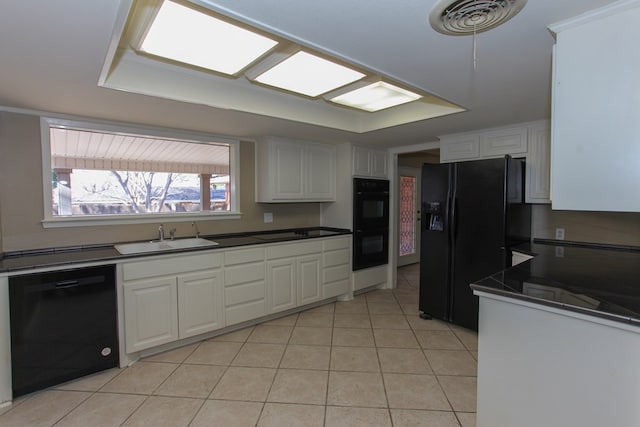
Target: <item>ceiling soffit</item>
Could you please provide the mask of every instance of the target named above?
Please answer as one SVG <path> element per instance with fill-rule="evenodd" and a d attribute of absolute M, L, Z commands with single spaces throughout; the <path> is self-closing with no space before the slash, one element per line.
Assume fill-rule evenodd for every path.
<path fill-rule="evenodd" d="M 155 8 L 161 3 L 156 0 L 124 0 L 122 4 L 112 37 L 109 52 L 106 58 L 98 84 L 108 88 L 185 102 L 273 117 L 357 133 L 363 133 L 461 112 L 466 110 L 445 100 L 427 93 L 424 102 L 413 102 L 373 113 L 337 106 L 322 99 L 298 96 L 253 84 L 243 76 L 230 78 L 196 68 L 161 60 L 139 53 L 134 49 Z M 193 1 L 221 14 L 209 1 Z M 262 31 L 256 23 L 237 16 L 231 16 L 235 20 L 248 23 Z M 288 41 L 305 46 L 289 37 Z M 369 69 L 358 64 L 353 64 L 362 69 Z M 348 63 L 354 63 L 343 58 L 338 58 Z"/>

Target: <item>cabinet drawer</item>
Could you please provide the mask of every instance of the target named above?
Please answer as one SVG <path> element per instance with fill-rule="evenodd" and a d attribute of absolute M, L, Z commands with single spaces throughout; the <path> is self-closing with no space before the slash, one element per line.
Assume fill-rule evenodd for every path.
<path fill-rule="evenodd" d="M 348 266 L 350 258 L 350 253 L 348 249 L 340 249 L 342 250 L 337 250 L 329 252 L 325 252 L 323 255 L 323 267 L 329 267 L 341 265 L 346 265 Z"/>
<path fill-rule="evenodd" d="M 207 253 L 190 253 L 186 255 L 182 255 L 170 257 L 159 256 L 148 260 L 128 263 L 123 263 L 123 278 L 125 281 L 158 276 L 173 275 L 207 269 L 212 269 L 221 267 L 222 263 L 222 253 L 209 252 Z"/>
<path fill-rule="evenodd" d="M 258 318 L 264 316 L 266 313 L 266 306 L 264 300 L 258 300 L 226 308 L 225 313 L 226 324 L 227 326 Z"/>
<path fill-rule="evenodd" d="M 350 245 L 351 236 L 346 237 L 334 238 L 327 239 L 323 243 L 323 251 L 330 251 L 340 249 L 348 249 Z"/>
<path fill-rule="evenodd" d="M 263 300 L 265 299 L 265 281 L 255 281 L 257 282 L 239 284 L 231 287 L 225 287 L 224 293 L 225 307 L 227 307 L 252 301 Z"/>
<path fill-rule="evenodd" d="M 262 261 L 264 260 L 264 248 L 251 248 L 247 249 L 228 251 L 224 253 L 224 262 L 225 266 L 241 264 Z"/>
<path fill-rule="evenodd" d="M 365 288 L 384 284 L 387 280 L 387 265 L 382 265 L 384 266 L 375 267 L 368 269 L 357 271 L 354 275 L 354 290 L 359 290 Z"/>
<path fill-rule="evenodd" d="M 317 253 L 321 253 L 322 249 L 322 241 L 317 240 L 307 242 L 291 244 L 292 243 L 272 246 L 266 249 L 267 253 L 266 254 L 267 259 L 285 258 Z"/>
<path fill-rule="evenodd" d="M 333 282 L 322 286 L 322 298 L 329 298 L 337 296 L 349 292 L 350 288 L 350 284 L 349 280 L 340 280 L 342 281 Z"/>
<path fill-rule="evenodd" d="M 328 283 L 349 278 L 350 270 L 349 265 L 340 265 L 342 266 L 331 267 L 323 269 L 323 283 Z"/>
<path fill-rule="evenodd" d="M 240 265 L 238 266 L 225 268 L 225 286 L 232 286 L 241 283 L 245 283 L 260 280 L 264 280 L 265 276 L 265 266 L 264 262 L 259 262 L 257 263 Z"/>

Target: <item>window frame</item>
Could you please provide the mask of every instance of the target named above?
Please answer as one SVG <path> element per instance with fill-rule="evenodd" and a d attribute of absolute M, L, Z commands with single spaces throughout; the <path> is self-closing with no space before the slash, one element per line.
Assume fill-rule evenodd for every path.
<path fill-rule="evenodd" d="M 205 133 L 164 128 L 95 120 L 78 120 L 49 117 L 40 117 L 42 156 L 44 217 L 41 221 L 43 228 L 50 228 L 148 223 L 161 221 L 174 222 L 185 222 L 197 220 L 208 220 L 237 219 L 241 218 L 240 203 L 240 140 L 232 138 Z M 82 216 L 53 216 L 51 196 L 52 193 L 50 133 L 51 127 L 64 127 L 94 131 L 132 134 L 141 136 L 205 142 L 228 145 L 230 152 L 230 178 L 229 189 L 230 211 L 172 212 L 133 214 Z"/>

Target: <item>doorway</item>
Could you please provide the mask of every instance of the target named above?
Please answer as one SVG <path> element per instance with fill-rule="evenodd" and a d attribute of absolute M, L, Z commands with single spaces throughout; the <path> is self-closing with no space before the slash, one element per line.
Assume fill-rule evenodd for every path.
<path fill-rule="evenodd" d="M 418 168 L 402 166 L 398 168 L 398 183 L 399 187 L 398 200 L 398 253 L 397 266 L 399 267 L 420 262 L 420 222 L 421 218 L 420 209 L 420 178 L 421 172 Z"/>

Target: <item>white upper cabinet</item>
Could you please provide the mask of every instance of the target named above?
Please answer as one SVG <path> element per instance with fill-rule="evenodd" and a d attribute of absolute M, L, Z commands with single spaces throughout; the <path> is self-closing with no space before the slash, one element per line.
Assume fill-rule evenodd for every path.
<path fill-rule="evenodd" d="M 334 146 L 314 143 L 306 145 L 305 164 L 305 188 L 306 198 L 312 200 L 320 200 L 335 201 L 336 195 L 336 150 Z"/>
<path fill-rule="evenodd" d="M 640 38 L 640 1 L 621 1 L 588 14 L 550 26 L 556 37 L 554 60 L 551 161 L 551 184 L 552 208 L 562 210 L 615 211 L 640 212 L 640 92 L 638 80 L 640 73 L 640 50 L 637 45 Z"/>
<path fill-rule="evenodd" d="M 550 203 L 550 128 L 547 121 L 528 127 L 528 154 L 526 160 L 526 168 L 525 201 L 528 203 Z"/>
<path fill-rule="evenodd" d="M 449 135 L 440 137 L 441 148 L 440 149 L 440 159 L 441 163 L 451 162 L 465 160 L 474 160 L 480 158 L 480 134 L 471 134 Z"/>
<path fill-rule="evenodd" d="M 388 174 L 387 169 L 388 157 L 386 151 L 360 146 L 353 146 L 353 160 L 352 171 L 354 176 L 381 178 L 387 178 Z"/>
<path fill-rule="evenodd" d="M 334 146 L 327 144 L 314 143 L 303 141 L 295 141 L 269 137 L 262 139 L 256 143 L 256 202 L 281 202 L 288 203 L 292 202 L 327 201 L 335 201 L 336 171 L 336 151 Z"/>
<path fill-rule="evenodd" d="M 528 150 L 528 137 L 527 124 L 522 124 L 513 127 L 495 128 L 442 136 L 439 137 L 441 146 L 440 151 L 440 159 L 441 163 L 502 157 L 507 154 L 516 157 L 525 157 Z"/>
<path fill-rule="evenodd" d="M 463 133 L 440 136 L 440 163 L 467 161 L 502 157 L 507 154 L 515 158 L 525 158 L 526 164 L 525 199 L 526 203 L 550 203 L 550 128 L 548 119 L 538 121 L 528 122 L 506 127 L 486 129 Z"/>
<path fill-rule="evenodd" d="M 518 127 L 504 128 L 482 133 L 480 139 L 481 156 L 485 157 L 500 157 L 508 154 L 517 157 L 518 154 L 527 154 L 527 128 L 519 126 Z"/>

